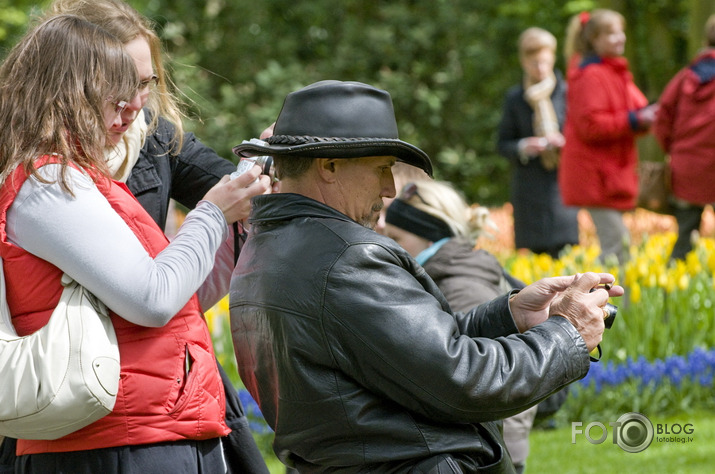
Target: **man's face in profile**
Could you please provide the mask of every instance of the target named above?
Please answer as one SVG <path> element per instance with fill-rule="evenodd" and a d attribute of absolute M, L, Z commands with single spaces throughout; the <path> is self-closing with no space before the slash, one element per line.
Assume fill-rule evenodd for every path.
<path fill-rule="evenodd" d="M 394 198 L 396 193 L 392 171 L 392 167 L 396 161 L 395 157 L 387 156 L 340 159 L 333 161 L 336 165 L 336 185 L 340 191 L 335 203 L 328 203 L 333 207 L 342 212 L 363 226 L 374 229 L 378 221 L 380 211 L 383 207 L 383 198 Z"/>

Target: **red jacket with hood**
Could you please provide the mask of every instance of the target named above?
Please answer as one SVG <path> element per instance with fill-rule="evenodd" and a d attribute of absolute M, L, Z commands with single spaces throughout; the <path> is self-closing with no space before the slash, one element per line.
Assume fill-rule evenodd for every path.
<path fill-rule="evenodd" d="M 559 168 L 559 184 L 565 205 L 588 207 L 602 207 L 620 210 L 634 209 L 638 190 L 636 137 L 639 132 L 635 112 L 649 103 L 634 83 L 625 58 L 601 58 L 597 56 L 584 57 L 578 68 L 571 69 L 568 80 L 567 115 L 564 131 L 565 144 L 561 152 L 561 160 Z"/>
<path fill-rule="evenodd" d="M 165 326 L 156 328 L 135 325 L 110 312 L 119 344 L 121 369 L 119 389 L 115 406 L 112 413 L 84 428 L 57 440 L 18 440 L 17 454 L 76 451 L 127 445 L 133 445 L 189 439 L 208 439 L 226 435 L 231 431 L 224 423 L 225 395 L 216 364 L 210 336 L 195 294 L 180 311 Z M 7 212 L 26 177 L 21 166 L 0 187 L 0 255 L 3 260 L 8 304 L 14 319 L 20 316 L 26 323 L 15 326 L 20 335 L 28 334 L 45 325 L 59 300 L 62 289 L 60 281 L 62 270 L 8 242 L 5 230 Z M 106 179 L 97 179 L 97 186 L 113 208 L 128 224 L 151 255 L 155 256 L 169 243 L 162 231 L 123 185 Z M 191 368 L 187 373 L 185 356 L 191 356 Z"/>
<path fill-rule="evenodd" d="M 689 202 L 703 205 L 715 202 L 715 123 L 715 50 L 711 49 L 702 53 L 687 67 L 683 69 L 668 83 L 659 100 L 660 108 L 654 125 L 653 132 L 664 151 L 670 154 L 672 175 L 672 190 L 675 196 Z"/>

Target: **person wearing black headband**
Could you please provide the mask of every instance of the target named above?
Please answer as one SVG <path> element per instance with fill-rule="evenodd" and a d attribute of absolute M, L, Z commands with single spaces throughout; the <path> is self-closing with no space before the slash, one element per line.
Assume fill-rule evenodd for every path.
<path fill-rule="evenodd" d="M 486 250 L 475 248 L 475 239 L 493 225 L 486 208 L 479 206 L 470 206 L 453 186 L 445 182 L 422 180 L 408 183 L 397 198 L 387 207 L 385 234 L 393 239 L 412 255 L 439 287 L 454 311 L 466 311 L 477 305 L 491 300 L 515 288 L 522 288 L 526 285 L 507 273 L 495 257 Z M 538 409 L 538 405 L 503 420 L 503 433 L 505 442 L 517 472 L 523 472 L 529 448 L 528 437 Z"/>
<path fill-rule="evenodd" d="M 507 275 L 498 260 L 486 250 L 475 248 L 475 238 L 487 231 L 486 227 L 493 224 L 489 218 L 487 209 L 479 206 L 469 206 L 458 192 L 447 182 L 425 180 L 408 183 L 386 210 L 386 235 L 392 238 L 410 253 L 438 285 L 454 310 L 463 311 L 494 298 L 516 287 L 523 288 L 524 284 Z M 461 278 L 458 274 L 465 275 L 469 278 Z"/>
<path fill-rule="evenodd" d="M 496 421 L 533 406 L 566 384 L 585 376 L 590 363 L 589 351 L 599 344 L 604 327 L 602 307 L 610 296 L 623 295 L 623 287 L 588 291 L 615 278 L 611 275 L 591 273 L 544 279 L 512 295 L 506 293 L 465 313 L 453 313 L 448 302 L 421 266 L 395 241 L 374 231 L 384 200 L 396 197 L 392 168 L 399 161 L 421 169 L 430 177 L 434 168 L 424 151 L 399 139 L 390 93 L 359 82 L 322 81 L 287 95 L 271 136 L 264 141 L 250 140 L 233 148 L 239 156 L 273 155 L 281 192 L 253 197 L 249 232 L 232 277 L 229 302 L 234 348 L 241 378 L 275 434 L 273 448 L 280 460 L 301 472 L 385 473 L 428 472 L 474 472 L 488 465 L 491 472 L 515 472 Z M 436 236 L 448 235 L 450 229 L 433 222 Z"/>

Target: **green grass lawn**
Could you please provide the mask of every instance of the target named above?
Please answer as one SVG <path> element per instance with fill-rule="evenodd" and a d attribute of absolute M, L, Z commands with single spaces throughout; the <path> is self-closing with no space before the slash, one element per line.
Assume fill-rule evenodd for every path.
<path fill-rule="evenodd" d="M 604 474 L 612 472 L 634 474 L 710 474 L 715 472 L 715 412 L 701 412 L 692 414 L 685 414 L 666 419 L 652 416 L 648 417 L 657 431 L 657 424 L 680 425 L 692 424 L 693 433 L 676 435 L 681 437 L 688 436 L 694 439 L 688 443 L 658 442 L 658 436 L 669 436 L 655 434 L 655 438 L 648 448 L 638 453 L 629 453 L 613 443 L 612 432 L 607 420 L 584 420 L 582 428 L 594 421 L 599 421 L 608 427 L 608 437 L 602 444 L 592 444 L 582 435 L 576 435 L 576 442 L 572 445 L 572 431 L 570 426 L 551 430 L 536 429 L 531 432 L 530 439 L 531 450 L 527 462 L 526 474 L 539 474 L 543 473 L 556 474 Z M 271 474 L 285 474 L 285 467 L 271 455 L 266 458 Z M 602 434 L 597 427 L 591 431 L 592 438 L 598 438 Z"/>
<path fill-rule="evenodd" d="M 658 442 L 658 436 L 669 436 L 655 434 L 655 438 L 648 448 L 638 453 L 628 453 L 613 442 L 611 427 L 608 427 L 608 437 L 602 444 L 592 444 L 582 435 L 576 435 L 576 441 L 573 445 L 571 426 L 552 430 L 533 430 L 530 436 L 531 449 L 527 462 L 526 474 L 548 473 L 557 474 L 565 473 L 602 474 L 610 472 L 637 473 L 646 473 L 689 474 L 698 473 L 709 474 L 715 472 L 715 412 L 700 413 L 684 414 L 665 419 L 652 416 L 648 417 L 654 426 L 658 424 L 692 424 L 693 433 L 689 435 L 681 434 L 676 436 L 694 438 L 690 443 Z M 592 438 L 600 438 L 601 432 L 597 427 L 591 432 Z M 608 420 L 584 420 L 582 428 L 592 421 L 599 421 L 608 426 Z"/>

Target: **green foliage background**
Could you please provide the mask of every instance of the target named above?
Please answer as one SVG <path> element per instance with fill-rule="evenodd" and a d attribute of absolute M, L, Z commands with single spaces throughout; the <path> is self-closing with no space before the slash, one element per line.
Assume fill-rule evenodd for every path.
<path fill-rule="evenodd" d="M 517 35 L 528 26 L 543 26 L 562 40 L 570 15 L 585 9 L 608 6 L 627 16 L 628 51 L 636 81 L 650 99 L 656 100 L 667 80 L 690 59 L 700 45 L 703 23 L 715 7 L 714 0 L 623 0 L 619 1 L 479 0 L 129 0 L 133 6 L 156 22 L 172 62 L 172 77 L 187 102 L 190 119 L 187 127 L 229 159 L 231 146 L 255 136 L 276 119 L 286 93 L 321 79 L 358 80 L 389 90 L 395 104 L 401 138 L 422 147 L 436 162 L 436 177 L 456 182 L 471 201 L 495 206 L 508 200 L 508 163 L 495 152 L 495 134 L 500 116 L 502 99 L 508 87 L 520 81 L 521 73 L 515 51 Z M 0 0 L 0 46 L 5 52 L 22 32 L 31 12 L 41 9 L 46 2 Z M 642 153 L 658 157 L 657 147 L 646 138 Z M 563 70 L 563 57 L 557 65 Z"/>

